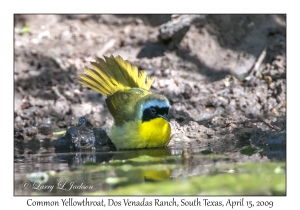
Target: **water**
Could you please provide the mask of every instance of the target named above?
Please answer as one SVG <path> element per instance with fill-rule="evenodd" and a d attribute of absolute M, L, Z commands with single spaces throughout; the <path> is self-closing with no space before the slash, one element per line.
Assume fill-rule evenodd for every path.
<path fill-rule="evenodd" d="M 273 194 L 285 195 L 285 163 L 274 159 L 270 159 L 259 150 L 249 155 L 244 155 L 239 151 L 218 153 L 218 147 L 209 147 L 181 148 L 170 148 L 135 150 L 106 152 L 102 151 L 81 151 L 74 153 L 60 153 L 29 154 L 15 158 L 14 167 L 14 195 L 105 195 L 109 194 L 118 195 L 147 195 L 167 195 L 180 194 L 185 195 L 206 194 L 221 195 L 224 191 L 224 187 L 228 188 L 226 192 L 233 195 L 245 194 L 249 192 L 266 195 Z M 253 192 L 248 190 L 254 186 L 247 186 L 248 182 L 256 182 L 257 188 Z M 281 149 L 276 152 L 281 154 L 286 151 Z M 236 185 L 244 190 L 236 191 Z"/>

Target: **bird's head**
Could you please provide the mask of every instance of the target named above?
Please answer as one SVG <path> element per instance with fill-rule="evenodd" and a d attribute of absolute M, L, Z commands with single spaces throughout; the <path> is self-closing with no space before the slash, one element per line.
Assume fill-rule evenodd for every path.
<path fill-rule="evenodd" d="M 170 105 L 168 100 L 165 96 L 157 94 L 149 94 L 140 99 L 137 104 L 137 108 L 139 115 L 140 120 L 144 121 L 143 122 L 151 120 L 159 117 L 163 118 L 167 121 L 169 121 L 168 113 Z"/>

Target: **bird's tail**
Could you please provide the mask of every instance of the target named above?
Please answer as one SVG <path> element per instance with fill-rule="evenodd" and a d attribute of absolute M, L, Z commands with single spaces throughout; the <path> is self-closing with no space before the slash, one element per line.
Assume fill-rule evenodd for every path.
<path fill-rule="evenodd" d="M 115 57 L 111 55 L 109 58 L 104 56 L 105 60 L 101 58 L 97 58 L 97 62 L 91 62 L 92 68 L 84 68 L 85 74 L 79 74 L 79 83 L 80 83 L 100 93 L 105 96 L 113 94 L 117 91 L 135 87 L 144 89 L 149 90 L 151 86 L 154 81 L 154 77 L 147 77 L 145 71 L 138 71 L 137 67 L 132 65 L 127 61 L 120 56 Z"/>

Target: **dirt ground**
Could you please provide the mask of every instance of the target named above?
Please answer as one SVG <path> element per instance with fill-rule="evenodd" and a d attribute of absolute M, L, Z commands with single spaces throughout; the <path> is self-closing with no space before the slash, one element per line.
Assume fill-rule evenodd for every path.
<path fill-rule="evenodd" d="M 89 62 L 105 55 L 120 55 L 156 78 L 152 88 L 153 92 L 164 94 L 170 100 L 171 106 L 170 114 L 172 129 L 172 136 L 169 146 L 175 148 L 196 148 L 203 147 L 218 152 L 236 156 L 241 149 L 250 145 L 260 149 L 260 155 L 248 156 L 256 160 L 285 159 L 286 127 L 286 15 L 187 15 L 179 16 L 163 15 L 15 15 L 14 78 L 14 130 L 15 158 L 34 153 L 52 153 L 57 137 L 53 133 L 77 124 L 78 117 L 85 116 L 94 127 L 109 128 L 113 122 L 105 104 L 105 97 L 77 83 L 77 74 L 83 71 L 83 67 L 91 67 Z M 163 30 L 169 32 L 169 36 L 163 35 Z"/>

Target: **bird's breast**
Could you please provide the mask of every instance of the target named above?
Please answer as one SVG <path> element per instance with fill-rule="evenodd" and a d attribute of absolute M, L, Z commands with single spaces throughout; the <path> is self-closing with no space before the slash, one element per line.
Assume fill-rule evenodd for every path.
<path fill-rule="evenodd" d="M 169 122 L 164 119 L 159 117 L 145 122 L 141 122 L 139 130 L 140 135 L 141 139 L 145 142 L 147 142 L 147 148 L 156 147 L 162 147 L 166 146 L 169 142 L 170 139 L 171 129 Z"/>

